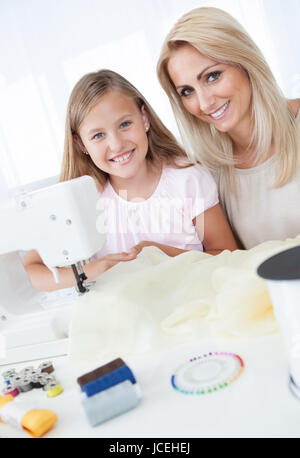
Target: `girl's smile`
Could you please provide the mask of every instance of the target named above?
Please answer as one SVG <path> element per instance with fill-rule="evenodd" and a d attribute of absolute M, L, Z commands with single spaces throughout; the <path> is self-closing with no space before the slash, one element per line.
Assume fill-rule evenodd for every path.
<path fill-rule="evenodd" d="M 135 150 L 133 148 L 133 150 L 117 155 L 110 159 L 109 160 L 118 164 L 123 165 L 128 163 L 132 159 Z"/>

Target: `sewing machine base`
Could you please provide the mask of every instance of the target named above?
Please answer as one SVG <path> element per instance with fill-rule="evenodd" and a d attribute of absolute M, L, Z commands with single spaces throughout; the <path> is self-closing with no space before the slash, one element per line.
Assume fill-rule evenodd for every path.
<path fill-rule="evenodd" d="M 34 314 L 30 314 L 17 318 L 8 319 L 7 323 L 1 325 L 0 366 L 7 364 L 46 358 L 68 354 L 68 343 L 69 327 L 71 320 L 71 313 L 72 307 L 66 305 L 52 310 L 47 310 Z"/>
<path fill-rule="evenodd" d="M 31 361 L 41 359 L 46 359 L 51 358 L 56 356 L 60 356 L 67 355 L 68 351 L 68 338 L 53 341 L 40 343 L 41 344 L 23 346 L 12 348 L 7 350 L 5 358 L 0 359 L 0 366 L 10 364 L 21 362 Z"/>

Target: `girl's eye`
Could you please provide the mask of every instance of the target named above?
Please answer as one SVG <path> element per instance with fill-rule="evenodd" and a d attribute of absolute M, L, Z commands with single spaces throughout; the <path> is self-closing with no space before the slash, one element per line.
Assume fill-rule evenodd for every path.
<path fill-rule="evenodd" d="M 180 96 L 182 97 L 186 97 L 188 96 L 192 93 L 192 89 L 187 87 L 183 88 L 180 92 Z"/>
<path fill-rule="evenodd" d="M 217 71 L 209 73 L 206 77 L 206 81 L 210 83 L 215 81 L 219 79 L 222 73 L 221 71 Z"/>
<path fill-rule="evenodd" d="M 95 134 L 92 138 L 93 139 L 97 139 L 95 140 L 102 138 L 104 134 L 100 132 L 100 133 Z"/>

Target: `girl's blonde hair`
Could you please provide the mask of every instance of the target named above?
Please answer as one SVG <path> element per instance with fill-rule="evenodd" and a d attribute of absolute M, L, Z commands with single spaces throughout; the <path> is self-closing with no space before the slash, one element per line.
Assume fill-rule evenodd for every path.
<path fill-rule="evenodd" d="M 90 156 L 84 153 L 80 148 L 74 137 L 79 135 L 78 130 L 85 117 L 95 105 L 103 95 L 112 90 L 116 90 L 133 98 L 139 108 L 144 108 L 149 117 L 150 124 L 150 128 L 147 133 L 149 146 L 146 158 L 155 165 L 165 164 L 177 167 L 183 167 L 191 165 L 185 152 L 179 145 L 170 131 L 165 127 L 148 102 L 136 88 L 128 81 L 118 73 L 104 69 L 99 71 L 87 74 L 80 79 L 75 86 L 70 96 L 67 110 L 65 130 L 65 138 L 64 153 L 60 181 L 68 180 L 74 178 L 84 175 L 90 175 L 103 187 L 108 177 L 106 173 L 99 169 L 93 162 Z"/>
<path fill-rule="evenodd" d="M 291 179 L 299 166 L 299 153 L 300 149 L 299 132 L 294 116 L 289 109 L 287 101 L 279 88 L 271 71 L 261 52 L 239 22 L 226 12 L 218 8 L 202 7 L 193 10 L 184 15 L 173 27 L 167 36 L 163 45 L 157 67 L 158 78 L 163 88 L 169 97 L 185 149 L 190 157 L 194 156 L 216 174 L 223 172 L 229 183 L 232 190 L 235 190 L 235 184 L 234 165 L 238 162 L 234 159 L 232 142 L 228 134 L 220 132 L 213 126 L 204 122 L 191 114 L 185 109 L 169 75 L 167 66 L 170 57 L 175 50 L 182 46 L 190 44 L 202 54 L 212 59 L 222 63 L 238 66 L 246 71 L 252 91 L 251 112 L 254 127 L 249 146 L 254 148 L 255 153 L 254 158 L 256 162 L 261 158 L 266 159 L 273 139 L 276 153 L 279 159 L 280 167 L 275 186 L 281 186 Z"/>

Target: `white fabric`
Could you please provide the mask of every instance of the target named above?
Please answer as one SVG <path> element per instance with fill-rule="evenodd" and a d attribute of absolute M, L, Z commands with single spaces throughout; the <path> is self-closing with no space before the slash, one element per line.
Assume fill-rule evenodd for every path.
<path fill-rule="evenodd" d="M 126 252 L 141 241 L 150 241 L 187 250 L 203 250 L 202 243 L 193 223 L 193 219 L 215 205 L 219 202 L 216 184 L 210 173 L 204 167 L 197 165 L 185 168 L 164 167 L 158 184 L 152 195 L 147 199 L 136 199 L 130 202 L 126 198 L 126 190 L 120 192 L 119 196 L 108 181 L 100 197 L 97 208 L 104 213 L 104 228 L 97 227 L 98 231 L 102 230 L 106 236 L 106 243 L 95 257 L 101 257 L 109 253 L 115 253 Z"/>
<path fill-rule="evenodd" d="M 126 263 L 120 263 L 98 278 L 95 289 L 78 299 L 74 306 L 70 334 L 70 354 L 74 359 L 99 360 L 159 350 L 167 346 L 200 338 L 208 331 L 214 335 L 246 337 L 269 334 L 278 331 L 278 325 L 274 316 L 266 281 L 258 277 L 256 270 L 261 262 L 278 252 L 293 246 L 300 245 L 300 235 L 296 238 L 281 242 L 266 242 L 250 250 L 225 251 L 216 257 L 205 253 L 193 251 L 171 258 L 155 247 L 144 248 L 136 260 Z"/>
<path fill-rule="evenodd" d="M 237 182 L 237 193 L 233 194 L 230 190 L 226 179 L 220 175 L 215 178 L 218 182 L 219 196 L 229 221 L 234 231 L 238 236 L 244 247 L 248 249 L 268 240 L 284 240 L 289 237 L 296 237 L 300 232 L 300 168 L 293 179 L 283 186 L 274 188 L 274 184 L 278 175 L 278 168 L 275 155 L 262 164 L 249 169 L 235 169 L 235 173 Z M 300 127 L 300 111 L 297 118 Z"/>

